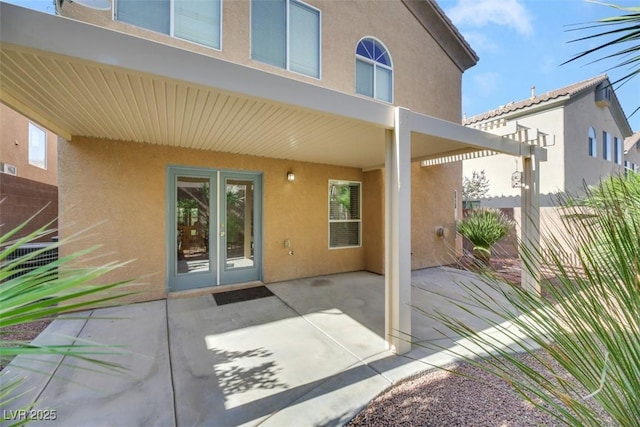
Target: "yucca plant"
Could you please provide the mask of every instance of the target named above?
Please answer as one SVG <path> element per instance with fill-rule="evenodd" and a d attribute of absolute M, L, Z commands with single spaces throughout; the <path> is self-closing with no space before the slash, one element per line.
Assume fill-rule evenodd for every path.
<path fill-rule="evenodd" d="M 0 357 L 4 361 L 8 361 L 17 356 L 29 357 L 43 355 L 58 355 L 77 358 L 108 368 L 122 368 L 121 366 L 100 359 L 101 356 L 115 353 L 113 348 L 92 343 L 86 343 L 66 345 L 38 345 L 21 341 L 14 341 L 7 339 L 12 329 L 18 325 L 30 323 L 37 320 L 49 319 L 63 313 L 106 303 L 114 304 L 114 299 L 127 295 L 111 292 L 125 281 L 103 285 L 92 285 L 93 280 L 120 267 L 124 263 L 109 263 L 98 267 L 84 268 L 72 266 L 81 258 L 94 251 L 95 247 L 60 258 L 40 267 L 24 268 L 28 263 L 42 256 L 45 252 L 60 248 L 65 242 L 55 242 L 47 247 L 19 256 L 17 251 L 25 244 L 52 233 L 44 226 L 25 236 L 14 240 L 25 228 L 29 221 L 0 236 Z M 25 378 L 10 377 L 3 371 L 0 375 L 0 409 L 21 396 L 20 385 Z M 24 374 L 37 375 L 25 362 Z"/>
<path fill-rule="evenodd" d="M 591 23 L 574 25 L 569 31 L 577 31 L 588 34 L 570 41 L 573 43 L 589 43 L 589 48 L 575 55 L 562 65 L 575 61 L 601 55 L 592 62 L 603 61 L 616 61 L 610 69 L 622 69 L 623 75 L 612 82 L 614 86 L 621 86 L 633 78 L 637 78 L 640 74 L 640 4 L 633 6 L 621 6 L 603 2 L 591 1 L 598 4 L 616 9 L 621 14 L 601 19 Z M 628 116 L 630 117 L 640 110 L 640 105 Z"/>
<path fill-rule="evenodd" d="M 466 238 L 472 243 L 474 256 L 483 263 L 488 264 L 491 256 L 491 247 L 514 228 L 514 222 L 503 214 L 501 211 L 493 209 L 473 209 L 458 225 L 458 232 Z"/>
<path fill-rule="evenodd" d="M 520 254 L 531 273 L 537 262 L 557 273 L 553 281 L 542 283 L 544 292 L 540 295 L 528 292 L 515 285 L 507 289 L 493 278 L 486 277 L 481 285 L 466 285 L 471 298 L 491 315 L 463 308 L 472 315 L 489 323 L 502 333 L 502 338 L 474 332 L 459 320 L 443 313 L 425 313 L 468 341 L 457 341 L 465 350 L 453 354 L 505 380 L 534 405 L 551 414 L 563 425 L 580 426 L 599 426 L 603 425 L 640 426 L 640 293 L 640 177 L 631 173 L 628 177 L 617 176 L 588 191 L 584 204 L 568 207 L 570 214 L 563 218 L 571 234 L 545 233 L 544 244 L 548 249 L 546 258 L 541 250 Z M 496 308 L 495 303 L 487 298 L 486 286 L 490 286 L 504 295 L 511 305 Z M 568 266 L 563 263 L 566 244 L 576 253 L 580 262 L 580 266 Z M 536 361 L 536 366 L 525 364 L 515 354 L 526 352 Z M 462 309 L 461 303 L 451 302 Z"/>

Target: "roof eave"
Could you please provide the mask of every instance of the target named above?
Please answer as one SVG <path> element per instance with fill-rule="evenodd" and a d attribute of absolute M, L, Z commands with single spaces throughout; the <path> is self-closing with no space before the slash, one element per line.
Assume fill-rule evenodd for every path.
<path fill-rule="evenodd" d="M 479 59 L 476 53 L 439 6 L 433 0 L 402 0 L 402 2 L 451 59 L 462 72 L 476 65 Z"/>

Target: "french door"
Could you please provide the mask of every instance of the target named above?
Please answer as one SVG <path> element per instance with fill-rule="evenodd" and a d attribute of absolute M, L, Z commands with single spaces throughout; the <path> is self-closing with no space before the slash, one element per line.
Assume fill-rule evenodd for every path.
<path fill-rule="evenodd" d="M 167 281 L 169 291 L 178 291 L 219 285 L 261 280 L 261 238 L 262 208 L 261 175 L 257 173 L 226 171 L 196 168 L 169 167 L 168 175 Z"/>

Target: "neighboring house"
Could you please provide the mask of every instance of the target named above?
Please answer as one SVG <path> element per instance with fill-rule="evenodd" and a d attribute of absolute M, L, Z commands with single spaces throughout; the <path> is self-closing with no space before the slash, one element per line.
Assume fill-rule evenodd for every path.
<path fill-rule="evenodd" d="M 67 252 L 99 242 L 106 257 L 135 260 L 106 279 L 136 279 L 144 283 L 129 287 L 138 292 L 128 300 L 150 300 L 174 295 L 213 292 L 261 282 L 265 283 L 349 271 L 366 270 L 386 275 L 386 339 L 397 352 L 408 351 L 411 342 L 400 339 L 398 331 L 411 333 L 411 270 L 448 263 L 462 246 L 453 231 L 461 206 L 460 190 L 462 166 L 456 154 L 487 150 L 531 158 L 531 148 L 515 141 L 460 126 L 462 72 L 477 63 L 476 55 L 434 1 L 223 1 L 187 2 L 182 5 L 197 8 L 195 15 L 169 1 L 114 0 L 110 11 L 94 11 L 65 1 L 58 12 L 66 17 L 48 15 L 1 3 L 0 19 L 0 100 L 44 124 L 62 137 L 59 146 L 60 213 L 62 237 L 93 227 L 81 242 L 64 247 Z M 524 161 L 529 170 L 536 170 L 533 160 Z"/>
<path fill-rule="evenodd" d="M 624 141 L 633 133 L 606 74 L 596 77 L 539 95 L 532 93 L 530 98 L 515 102 L 511 102 L 497 109 L 468 118 L 464 122 L 465 126 L 500 133 L 502 129 L 517 128 L 543 132 L 547 147 L 547 161 L 541 165 L 540 176 L 541 206 L 554 206 L 557 193 L 581 194 L 585 184 L 593 185 L 609 175 L 624 170 Z M 490 190 L 486 200 L 481 201 L 481 206 L 508 208 L 520 206 L 520 189 L 512 187 L 512 176 L 514 172 L 523 170 L 521 164 L 512 158 L 500 155 L 481 159 L 465 160 L 463 176 L 470 176 L 474 170 L 484 170 L 490 184 Z"/>
<path fill-rule="evenodd" d="M 625 171 L 632 171 L 638 173 L 640 172 L 640 131 L 637 131 L 632 135 L 626 138 L 624 144 L 624 165 Z"/>
<path fill-rule="evenodd" d="M 0 103 L 0 235 L 15 228 L 42 210 L 40 214 L 15 237 L 20 237 L 49 223 L 53 229 L 57 226 L 58 206 L 57 173 L 57 135 L 6 106 Z M 51 236 L 41 238 L 41 240 L 50 240 Z"/>

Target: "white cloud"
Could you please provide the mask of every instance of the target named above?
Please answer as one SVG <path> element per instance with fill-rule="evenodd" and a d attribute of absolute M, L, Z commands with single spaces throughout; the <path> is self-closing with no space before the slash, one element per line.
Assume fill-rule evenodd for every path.
<path fill-rule="evenodd" d="M 495 91 L 498 86 L 500 79 L 500 75 L 495 72 L 484 72 L 473 75 L 471 79 L 472 80 L 473 90 L 481 96 L 485 97 L 491 95 Z"/>
<path fill-rule="evenodd" d="M 474 31 L 461 31 L 465 39 L 477 52 L 488 53 L 496 53 L 501 51 L 500 46 L 493 41 L 485 34 L 480 32 Z"/>
<path fill-rule="evenodd" d="M 447 15 L 455 25 L 461 28 L 470 27 L 482 27 L 491 24 L 507 27 L 513 29 L 522 35 L 529 36 L 533 33 L 532 16 L 531 12 L 526 9 L 523 3 L 519 0 L 459 0 L 457 4 L 446 11 Z"/>

